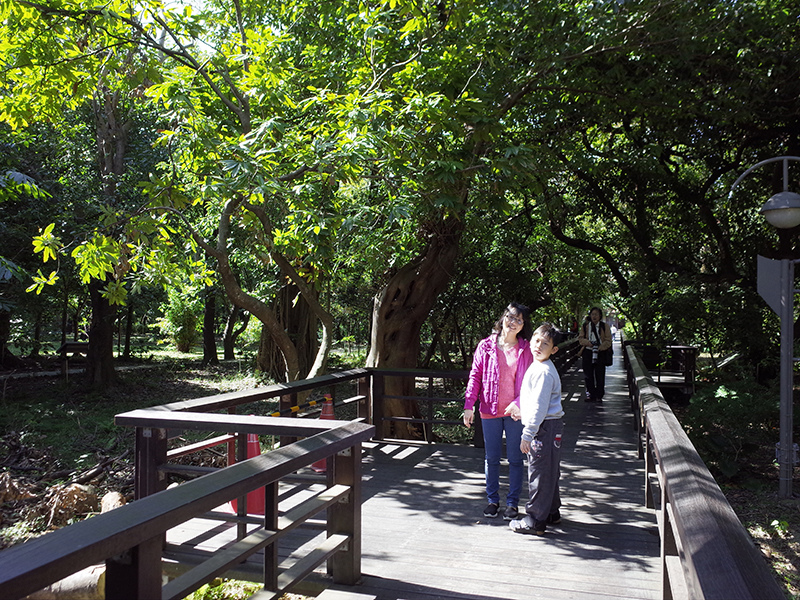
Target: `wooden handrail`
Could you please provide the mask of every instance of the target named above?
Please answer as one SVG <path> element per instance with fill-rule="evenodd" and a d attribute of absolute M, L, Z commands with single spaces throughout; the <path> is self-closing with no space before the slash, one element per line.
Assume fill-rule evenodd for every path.
<path fill-rule="evenodd" d="M 170 403 L 155 407 L 150 410 L 207 412 L 231 408 L 240 404 L 269 399 L 330 386 L 343 382 L 369 377 L 369 369 L 360 368 L 328 374 L 310 379 L 262 387 L 253 389 L 227 393 Z"/>
<path fill-rule="evenodd" d="M 134 585 L 135 593 L 129 587 L 125 596 L 149 600 L 161 597 L 161 550 L 163 537 L 166 531 L 260 487 L 272 487 L 277 496 L 276 482 L 297 470 L 330 456 L 353 463 L 336 470 L 352 481 L 332 482 L 349 486 L 347 506 L 350 511 L 360 512 L 360 444 L 372 437 L 375 427 L 357 422 L 339 423 L 327 420 L 329 429 L 285 447 L 235 464 L 208 475 L 147 497 L 0 552 L 0 586 L 4 600 L 21 598 L 84 568 L 106 560 L 108 566 L 106 578 L 107 591 Z M 343 547 L 359 551 L 359 556 L 333 562 L 335 571 L 337 565 L 346 565 L 333 576 L 354 584 L 360 573 L 353 573 L 352 565 L 360 565 L 360 528 L 346 533 L 351 544 L 337 544 L 337 548 Z M 174 583 L 169 589 L 169 597 L 183 597 L 214 577 L 220 571 L 204 568 L 202 577 L 187 577 L 190 586 L 176 591 Z M 278 523 L 277 513 L 265 516 L 264 533 L 257 542 L 257 549 L 274 543 L 279 532 L 271 532 L 270 522 Z M 359 523 L 359 518 L 351 516 L 337 521 Z M 252 544 L 243 544 L 242 553 L 255 551 Z M 121 564 L 113 559 L 121 555 L 127 557 Z M 235 564 L 242 557 L 228 558 Z M 277 572 L 270 576 L 277 581 Z"/>
<path fill-rule="evenodd" d="M 645 500 L 647 507 L 656 509 L 661 540 L 662 598 L 679 598 L 704 599 L 783 600 L 785 596 L 766 563 L 650 376 L 632 345 L 625 348 L 626 365 L 632 402 L 638 410 L 641 452 L 645 459 Z"/>
<path fill-rule="evenodd" d="M 219 431 L 242 433 L 254 433 L 260 435 L 291 435 L 305 437 L 311 436 L 338 426 L 343 426 L 351 421 L 344 421 L 309 419 L 298 419 L 287 417 L 280 417 L 194 412 L 166 412 L 155 409 L 137 409 L 114 416 L 115 425 L 141 428 Z"/>

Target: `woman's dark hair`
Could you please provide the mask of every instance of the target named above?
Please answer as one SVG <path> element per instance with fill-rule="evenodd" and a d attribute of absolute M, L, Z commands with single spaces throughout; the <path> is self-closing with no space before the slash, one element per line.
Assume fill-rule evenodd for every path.
<path fill-rule="evenodd" d="M 530 319 L 530 309 L 526 306 L 512 301 L 506 308 L 500 316 L 498 320 L 493 327 L 492 333 L 499 337 L 502 330 L 504 317 L 512 310 L 518 315 L 523 318 L 523 326 L 521 330 L 517 335 L 517 338 L 528 340 L 532 339 L 533 329 Z"/>
<path fill-rule="evenodd" d="M 590 309 L 588 314 L 591 315 L 592 312 L 596 310 L 599 312 L 601 320 L 604 316 L 604 314 L 601 308 L 595 306 L 591 308 Z"/>

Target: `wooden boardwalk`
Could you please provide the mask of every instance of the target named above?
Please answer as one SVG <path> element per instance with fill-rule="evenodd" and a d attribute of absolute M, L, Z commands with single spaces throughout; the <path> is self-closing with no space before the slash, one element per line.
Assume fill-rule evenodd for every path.
<path fill-rule="evenodd" d="M 636 440 L 620 351 L 617 344 L 614 365 L 607 370 L 606 401 L 600 405 L 582 402 L 582 374 L 577 360 L 562 379 L 566 414 L 561 478 L 562 524 L 550 527 L 544 537 L 514 534 L 500 517 L 491 520 L 481 515 L 485 504 L 482 449 L 464 446 L 379 442 L 366 445 L 363 466 L 362 545 L 362 583 L 353 587 L 331 585 L 321 571 L 308 582 L 313 587 L 314 580 L 332 588 L 374 596 L 381 600 L 495 599 L 654 599 L 660 597 L 659 544 L 654 512 L 644 508 L 644 463 L 637 458 Z M 293 492 L 281 493 L 281 508 L 293 502 Z M 282 552 L 282 559 L 302 556 L 304 549 Z M 171 533 L 170 542 L 180 542 L 191 536 Z M 501 479 L 501 493 L 508 487 Z"/>
<path fill-rule="evenodd" d="M 464 446 L 417 446 L 383 443 L 372 446 L 364 463 L 364 477 L 362 585 L 350 589 L 385 600 L 488 599 L 649 599 L 660 597 L 659 544 L 654 512 L 644 508 L 643 462 L 637 458 L 635 436 L 620 352 L 616 347 L 615 364 L 607 370 L 607 399 L 600 405 L 583 402 L 581 362 L 577 361 L 563 378 L 565 425 L 561 480 L 562 524 L 550 528 L 544 537 L 515 534 L 501 518 L 483 518 L 484 499 L 483 450 Z"/>

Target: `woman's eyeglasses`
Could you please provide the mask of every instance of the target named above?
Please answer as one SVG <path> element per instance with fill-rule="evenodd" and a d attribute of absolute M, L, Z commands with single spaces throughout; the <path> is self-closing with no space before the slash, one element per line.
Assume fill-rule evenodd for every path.
<path fill-rule="evenodd" d="M 523 319 L 517 318 L 509 314 L 507 314 L 503 317 L 509 322 L 514 323 L 518 325 L 522 325 L 525 321 Z"/>

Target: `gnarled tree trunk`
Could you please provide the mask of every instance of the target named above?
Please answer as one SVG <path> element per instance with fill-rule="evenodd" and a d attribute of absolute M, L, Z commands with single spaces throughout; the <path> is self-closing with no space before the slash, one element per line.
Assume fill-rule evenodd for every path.
<path fill-rule="evenodd" d="M 318 321 L 305 300 L 305 296 L 301 295 L 300 301 L 293 302 L 299 291 L 295 285 L 290 284 L 283 287 L 278 293 L 273 307 L 276 315 L 283 328 L 291 338 L 297 351 L 298 362 L 301 373 L 308 373 L 319 348 L 318 335 Z M 277 381 L 282 381 L 285 370 L 283 357 L 280 350 L 266 329 L 262 329 L 257 359 L 257 363 L 260 370 L 268 374 Z"/>
<path fill-rule="evenodd" d="M 442 223 L 435 236 L 431 236 L 425 249 L 418 257 L 395 273 L 374 300 L 371 345 L 367 363 L 368 367 L 411 368 L 416 367 L 419 353 L 421 329 L 439 295 L 449 284 L 458 252 L 462 223 L 454 218 Z M 389 416 L 417 416 L 420 410 L 414 401 L 392 398 L 384 401 L 384 415 Z M 407 438 L 420 437 L 417 428 L 406 422 L 386 422 L 383 426 L 384 437 Z M 385 381 L 385 392 L 387 396 L 404 396 L 411 395 L 414 380 L 391 377 Z"/>

